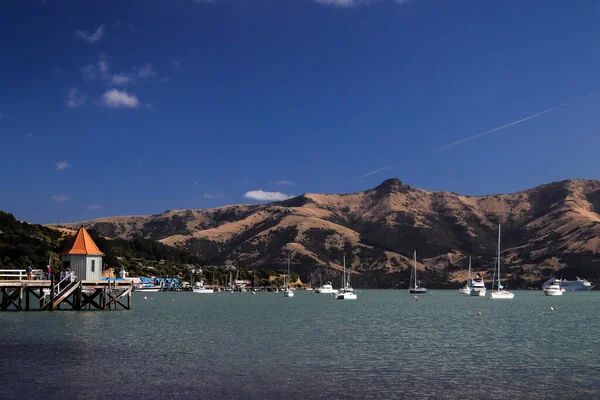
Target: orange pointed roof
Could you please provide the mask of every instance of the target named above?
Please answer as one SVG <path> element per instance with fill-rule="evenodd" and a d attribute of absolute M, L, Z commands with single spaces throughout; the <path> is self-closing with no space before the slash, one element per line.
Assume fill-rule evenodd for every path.
<path fill-rule="evenodd" d="M 75 239 L 71 248 L 64 251 L 59 254 L 61 255 L 99 255 L 104 256 L 104 253 L 101 252 L 85 228 L 82 226 L 77 233 Z"/>

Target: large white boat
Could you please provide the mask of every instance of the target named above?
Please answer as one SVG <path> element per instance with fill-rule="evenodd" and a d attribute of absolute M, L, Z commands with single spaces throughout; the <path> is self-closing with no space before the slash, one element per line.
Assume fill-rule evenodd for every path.
<path fill-rule="evenodd" d="M 417 279 L 416 257 L 416 249 L 414 252 L 414 271 L 412 275 L 411 273 L 411 280 L 409 286 L 409 293 L 414 294 L 427 294 L 427 288 L 421 287 L 419 285 L 420 282 Z M 413 283 L 412 276 L 414 276 L 414 286 Z"/>
<path fill-rule="evenodd" d="M 162 289 L 161 288 L 160 286 L 150 285 L 141 285 L 143 286 L 134 287 L 132 290 L 135 292 L 158 292 Z"/>
<path fill-rule="evenodd" d="M 563 290 L 561 287 L 559 283 L 554 283 L 552 284 L 547 286 L 544 290 L 544 294 L 547 296 L 562 296 L 563 292 Z"/>
<path fill-rule="evenodd" d="M 559 279 L 553 278 L 548 280 L 542 285 L 542 289 L 546 290 L 547 287 L 551 285 L 556 284 L 560 285 L 560 287 L 566 291 L 590 291 L 593 287 L 590 282 L 584 279 L 577 278 L 571 281 L 564 279 Z"/>
<path fill-rule="evenodd" d="M 356 300 L 357 296 L 353 291 L 352 287 L 350 285 L 350 271 L 346 277 L 345 255 L 344 257 L 343 262 L 344 273 L 343 277 L 344 287 L 336 296 L 335 298 L 341 300 Z"/>
<path fill-rule="evenodd" d="M 499 225 L 498 238 L 498 243 L 496 263 L 497 269 L 497 290 L 495 291 L 493 290 L 494 286 L 494 278 L 492 281 L 492 291 L 489 298 L 492 299 L 514 299 L 514 292 L 509 291 L 505 290 L 501 284 L 500 278 L 501 276 L 501 241 L 501 225 Z"/>
<path fill-rule="evenodd" d="M 331 282 L 326 283 L 328 284 L 323 285 L 319 288 L 314 289 L 315 293 L 324 294 L 337 294 L 338 292 L 338 290 L 333 288 Z"/>
<path fill-rule="evenodd" d="M 486 293 L 486 288 L 483 279 L 480 275 L 479 272 L 474 279 L 473 277 L 470 288 L 471 289 L 470 294 L 471 296 L 484 297 L 485 297 Z"/>
<path fill-rule="evenodd" d="M 459 290 L 459 294 L 467 294 L 467 295 L 471 294 L 471 257 L 469 257 L 469 264 L 467 281 L 464 287 L 460 288 Z"/>

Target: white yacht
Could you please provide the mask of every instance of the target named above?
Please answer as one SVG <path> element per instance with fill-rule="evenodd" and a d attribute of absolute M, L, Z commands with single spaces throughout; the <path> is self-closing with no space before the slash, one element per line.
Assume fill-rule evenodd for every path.
<path fill-rule="evenodd" d="M 465 294 L 470 295 L 471 293 L 471 257 L 469 257 L 469 265 L 467 281 L 464 287 L 460 288 L 459 290 L 459 294 Z"/>
<path fill-rule="evenodd" d="M 356 300 L 357 296 L 353 291 L 352 287 L 350 285 L 350 272 L 346 278 L 345 256 L 344 257 L 343 263 L 344 271 L 343 280 L 344 284 L 344 288 L 337 294 L 335 298 L 341 300 Z"/>
<path fill-rule="evenodd" d="M 319 288 L 314 289 L 315 293 L 326 294 L 337 294 L 338 292 L 338 290 L 333 288 L 331 282 L 326 283 L 328 284 L 323 285 Z"/>
<path fill-rule="evenodd" d="M 553 278 L 548 280 L 542 285 L 542 289 L 544 290 L 549 286 L 556 283 L 560 285 L 560 287 L 566 291 L 588 291 L 593 288 L 592 284 L 588 280 L 578 278 L 577 276 L 576 280 L 571 280 L 571 281 L 564 279 L 559 279 Z"/>
<path fill-rule="evenodd" d="M 562 296 L 564 289 L 562 289 L 559 283 L 555 283 L 548 285 L 544 290 L 544 294 L 547 296 Z"/>
<path fill-rule="evenodd" d="M 483 279 L 480 275 L 479 272 L 474 279 L 473 277 L 470 288 L 470 295 L 472 296 L 485 297 L 486 293 L 486 288 Z"/>
<path fill-rule="evenodd" d="M 498 238 L 498 242 L 497 257 L 496 261 L 498 278 L 497 279 L 497 290 L 495 291 L 493 290 L 494 284 L 494 280 L 492 280 L 492 291 L 490 294 L 490 299 L 514 299 L 514 292 L 508 291 L 504 289 L 500 282 L 501 273 L 500 269 L 501 265 L 501 255 L 500 257 L 501 251 L 500 252 L 501 244 L 501 225 L 499 225 Z"/>
<path fill-rule="evenodd" d="M 193 288 L 193 293 L 204 294 L 210 294 L 214 293 L 214 289 L 208 289 L 204 287 L 204 282 L 202 281 L 196 283 L 196 287 Z"/>

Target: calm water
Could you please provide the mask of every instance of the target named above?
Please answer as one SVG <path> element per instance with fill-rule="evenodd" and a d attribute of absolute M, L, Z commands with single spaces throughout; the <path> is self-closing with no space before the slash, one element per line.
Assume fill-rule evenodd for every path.
<path fill-rule="evenodd" d="M 567 293 L 560 298 L 545 297 L 542 292 L 518 292 L 513 301 L 495 301 L 458 295 L 457 291 L 439 291 L 419 297 L 418 301 L 404 291 L 371 291 L 358 292 L 358 301 L 335 301 L 331 296 L 300 292 L 288 300 L 279 293 L 201 295 L 190 293 L 160 293 L 134 294 L 133 310 L 108 312 L 0 313 L 2 367 L 0 371 L 0 398 L 199 398 L 333 399 L 340 398 L 489 398 L 598 398 L 600 394 L 600 347 L 598 343 L 600 306 L 600 292 Z"/>

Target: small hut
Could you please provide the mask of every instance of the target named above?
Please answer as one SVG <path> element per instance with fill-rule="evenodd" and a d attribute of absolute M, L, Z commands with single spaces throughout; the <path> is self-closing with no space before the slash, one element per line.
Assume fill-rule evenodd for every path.
<path fill-rule="evenodd" d="M 68 267 L 74 273 L 77 280 L 102 280 L 103 264 L 102 266 L 104 253 L 102 253 L 92 239 L 86 229 L 82 226 L 77 233 L 74 241 L 72 245 L 64 251 L 59 254 L 61 259 L 61 275 Z"/>

